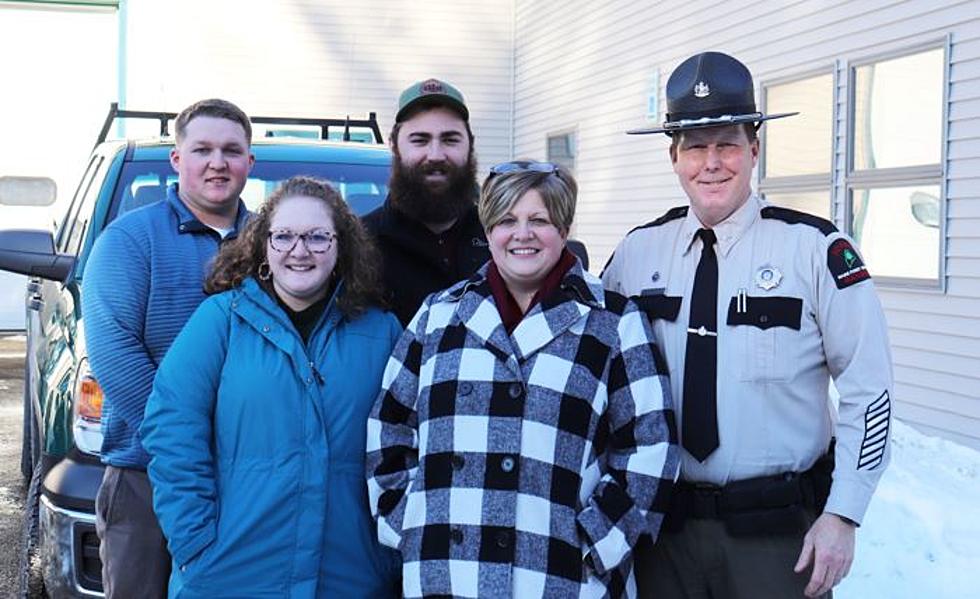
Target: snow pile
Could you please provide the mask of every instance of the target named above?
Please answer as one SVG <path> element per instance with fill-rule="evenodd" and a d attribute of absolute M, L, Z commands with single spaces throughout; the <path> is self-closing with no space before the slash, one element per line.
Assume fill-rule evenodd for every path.
<path fill-rule="evenodd" d="M 893 421 L 892 460 L 881 481 L 862 526 L 858 531 L 855 561 L 850 574 L 835 590 L 835 599 L 862 599 L 880 597 L 899 599 L 980 597 L 977 579 L 980 574 L 980 453 L 949 441 L 924 435 L 899 421 Z"/>

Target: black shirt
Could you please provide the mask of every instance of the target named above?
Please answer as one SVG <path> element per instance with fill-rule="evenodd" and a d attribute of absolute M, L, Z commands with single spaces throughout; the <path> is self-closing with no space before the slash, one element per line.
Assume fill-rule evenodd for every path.
<path fill-rule="evenodd" d="M 364 225 L 377 241 L 383 260 L 383 278 L 386 291 L 385 296 L 402 325 L 406 326 L 429 293 L 442 290 L 461 280 L 468 278 L 490 259 L 489 247 L 474 204 L 449 230 L 437 235 L 423 224 L 393 207 L 389 197 L 383 205 L 363 218 Z"/>

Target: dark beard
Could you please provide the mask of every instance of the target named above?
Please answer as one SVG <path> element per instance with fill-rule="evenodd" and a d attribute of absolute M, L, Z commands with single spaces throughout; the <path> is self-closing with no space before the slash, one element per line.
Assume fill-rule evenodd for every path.
<path fill-rule="evenodd" d="M 476 162 L 471 153 L 465 166 L 459 166 L 447 161 L 435 163 L 425 162 L 406 167 L 396 153 L 393 157 L 392 171 L 389 182 L 389 195 L 393 205 L 411 217 L 425 224 L 447 224 L 463 216 L 474 205 L 478 189 L 476 174 Z M 434 187 L 425 181 L 425 175 L 435 169 L 442 169 L 448 177 L 444 184 Z"/>

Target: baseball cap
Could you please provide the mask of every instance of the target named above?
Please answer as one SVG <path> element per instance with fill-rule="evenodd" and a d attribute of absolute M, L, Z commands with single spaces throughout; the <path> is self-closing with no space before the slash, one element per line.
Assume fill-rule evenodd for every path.
<path fill-rule="evenodd" d="M 446 106 L 458 112 L 464 121 L 468 121 L 469 114 L 462 93 L 456 88 L 448 83 L 434 78 L 430 78 L 413 84 L 403 91 L 399 97 L 398 110 L 394 121 L 401 122 L 415 108 L 428 105 L 435 106 Z"/>

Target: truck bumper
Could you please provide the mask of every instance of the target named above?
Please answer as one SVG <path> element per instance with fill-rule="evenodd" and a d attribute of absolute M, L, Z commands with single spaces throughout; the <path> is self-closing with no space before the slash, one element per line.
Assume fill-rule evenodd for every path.
<path fill-rule="evenodd" d="M 91 458 L 71 452 L 49 469 L 43 480 L 39 505 L 39 556 L 41 560 L 41 570 L 48 596 L 78 598 L 102 597 L 101 562 L 99 555 L 99 542 L 95 526 L 95 500 L 105 467 Z"/>
<path fill-rule="evenodd" d="M 40 500 L 39 521 L 40 547 L 45 587 L 49 597 L 102 597 L 98 538 L 96 534 L 94 514 L 81 512 L 57 507 L 46 497 L 42 496 Z"/>

